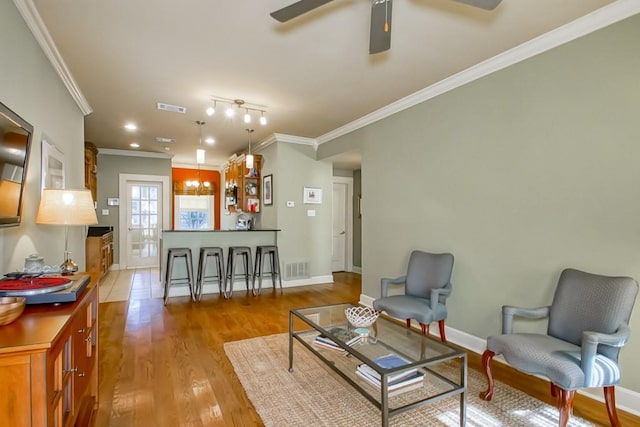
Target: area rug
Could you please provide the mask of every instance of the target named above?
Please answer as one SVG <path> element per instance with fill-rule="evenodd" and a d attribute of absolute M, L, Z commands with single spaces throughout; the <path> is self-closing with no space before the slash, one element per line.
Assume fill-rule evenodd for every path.
<path fill-rule="evenodd" d="M 376 426 L 381 424 L 380 411 L 299 343 L 295 342 L 294 351 L 294 373 L 288 373 L 288 334 L 280 334 L 227 343 L 223 347 L 248 396 L 266 426 Z M 496 380 L 493 400 L 487 403 L 478 397 L 479 393 L 486 388 L 486 382 L 482 374 L 470 369 L 468 375 L 467 414 L 467 426 L 489 427 L 496 426 L 544 426 L 555 427 L 558 423 L 558 410 Z M 459 426 L 459 396 L 454 396 L 424 407 L 407 411 L 390 418 L 390 426 Z M 580 427 L 594 425 L 573 415 L 568 425 Z"/>

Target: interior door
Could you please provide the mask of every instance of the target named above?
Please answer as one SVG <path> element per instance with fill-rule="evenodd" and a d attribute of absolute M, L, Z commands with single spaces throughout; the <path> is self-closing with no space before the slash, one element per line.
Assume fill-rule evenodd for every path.
<path fill-rule="evenodd" d="M 126 189 L 127 193 L 127 229 L 125 246 L 127 255 L 127 264 L 129 268 L 153 266 L 159 266 L 159 239 L 162 220 L 162 182 L 145 182 L 127 181 Z"/>
<path fill-rule="evenodd" d="M 347 227 L 346 219 L 347 185 L 343 183 L 333 182 L 333 215 L 332 248 L 332 271 L 346 271 L 346 245 L 347 241 L 346 237 Z"/>

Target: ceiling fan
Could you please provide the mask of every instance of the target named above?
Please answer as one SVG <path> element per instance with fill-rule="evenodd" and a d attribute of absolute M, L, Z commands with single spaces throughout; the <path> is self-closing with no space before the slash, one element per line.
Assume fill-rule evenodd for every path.
<path fill-rule="evenodd" d="M 370 39 L 369 53 L 373 54 L 385 51 L 390 48 L 391 32 L 392 0 L 372 0 L 371 16 Z M 312 10 L 331 2 L 332 0 L 300 0 L 295 3 L 273 12 L 270 15 L 279 22 L 286 22 Z M 493 10 L 502 0 L 453 0 L 472 6 L 488 10 Z"/>

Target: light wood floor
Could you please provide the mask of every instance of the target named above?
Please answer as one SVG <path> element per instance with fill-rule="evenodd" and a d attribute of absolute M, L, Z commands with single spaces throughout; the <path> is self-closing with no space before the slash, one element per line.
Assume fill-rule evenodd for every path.
<path fill-rule="evenodd" d="M 223 343 L 288 331 L 288 313 L 291 308 L 342 302 L 358 302 L 361 291 L 360 275 L 346 273 L 336 273 L 333 284 L 308 286 L 284 289 L 284 295 L 266 288 L 259 297 L 248 296 L 245 292 L 236 292 L 231 300 L 225 300 L 216 295 L 205 295 L 200 303 L 191 303 L 187 297 L 173 297 L 165 308 L 161 298 L 145 298 L 146 292 L 131 292 L 129 301 L 100 303 L 99 384 L 99 410 L 96 426 L 167 426 L 261 426 L 262 422 L 247 397 L 224 352 Z M 493 376 L 550 403 L 548 383 L 495 364 Z M 578 396 L 575 413 L 600 425 L 609 425 L 604 404 L 583 401 Z M 620 413 L 623 425 L 640 425 L 640 418 Z M 480 363 L 479 355 L 469 354 L 469 366 L 476 369 Z"/>

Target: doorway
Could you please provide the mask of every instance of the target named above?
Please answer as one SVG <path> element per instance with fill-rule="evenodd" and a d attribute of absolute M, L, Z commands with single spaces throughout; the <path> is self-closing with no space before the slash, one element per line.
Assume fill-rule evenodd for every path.
<path fill-rule="evenodd" d="M 332 224 L 332 271 L 353 271 L 353 178 L 347 177 L 333 177 L 333 201 Z"/>
<path fill-rule="evenodd" d="M 160 242 L 162 230 L 169 228 L 169 178 L 164 176 L 120 174 L 120 194 L 121 202 L 119 212 L 119 260 L 121 267 L 125 269 L 156 266 L 160 266 Z"/>

